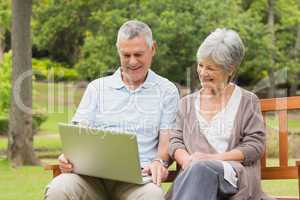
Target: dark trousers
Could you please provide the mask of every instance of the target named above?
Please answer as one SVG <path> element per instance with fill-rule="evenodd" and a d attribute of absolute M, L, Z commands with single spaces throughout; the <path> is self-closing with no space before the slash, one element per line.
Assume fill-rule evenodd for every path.
<path fill-rule="evenodd" d="M 173 185 L 172 199 L 175 200 L 222 200 L 229 199 L 233 194 L 237 193 L 238 189 L 233 186 L 227 181 L 224 178 L 224 171 L 222 163 L 218 161 L 208 160 L 206 161 L 197 161 L 193 162 L 190 166 L 177 177 Z"/>

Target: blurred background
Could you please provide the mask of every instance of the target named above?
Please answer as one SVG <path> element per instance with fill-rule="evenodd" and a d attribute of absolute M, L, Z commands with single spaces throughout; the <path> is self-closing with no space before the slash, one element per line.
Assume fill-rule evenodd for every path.
<path fill-rule="evenodd" d="M 13 15 L 12 2 L 8 0 L 0 0 L 0 199 L 42 199 L 43 189 L 51 179 L 51 172 L 44 170 L 41 164 L 54 163 L 61 150 L 61 145 L 58 133 L 57 122 L 69 122 L 79 102 L 88 82 L 94 79 L 111 74 L 119 67 L 119 60 L 115 44 L 118 28 L 126 21 L 130 19 L 136 19 L 146 22 L 152 29 L 154 38 L 157 42 L 158 48 L 152 67 L 154 71 L 174 82 L 179 89 L 182 97 L 200 87 L 196 72 L 196 51 L 203 40 L 210 32 L 219 27 L 226 27 L 236 30 L 240 35 L 246 47 L 246 56 L 238 71 L 235 82 L 239 85 L 255 93 L 261 98 L 293 96 L 300 95 L 300 0 L 294 0 L 135 0 L 35 0 L 31 1 L 32 10 L 30 23 L 32 59 L 32 105 L 33 109 L 32 118 L 32 143 L 35 156 L 41 161 L 39 166 L 25 166 L 14 168 L 7 157 L 10 114 L 11 107 L 13 62 L 12 49 L 13 32 L 12 27 Z M 289 161 L 292 166 L 296 158 L 300 158 L 300 111 L 288 112 L 289 142 Z M 267 117 L 268 141 L 268 156 L 272 158 L 268 162 L 269 167 L 278 165 L 278 115 L 270 113 Z M 278 181 L 263 181 L 264 190 L 270 194 L 279 195 L 298 195 L 297 180 Z M 167 190 L 170 185 L 164 184 L 163 189 Z"/>

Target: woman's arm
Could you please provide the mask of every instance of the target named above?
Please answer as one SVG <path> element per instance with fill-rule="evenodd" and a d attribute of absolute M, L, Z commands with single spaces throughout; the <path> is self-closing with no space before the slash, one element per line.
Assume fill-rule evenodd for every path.
<path fill-rule="evenodd" d="M 243 152 L 237 149 L 234 149 L 228 152 L 213 154 L 209 154 L 198 152 L 193 153 L 191 156 L 190 160 L 214 160 L 231 161 L 243 161 L 245 157 L 244 156 Z"/>
<path fill-rule="evenodd" d="M 235 149 L 241 151 L 245 157 L 241 162 L 245 165 L 250 165 L 255 162 L 261 158 L 265 150 L 265 127 L 260 107 L 260 103 L 258 98 L 254 94 L 245 106 L 244 115 L 242 121 L 242 137 L 239 144 Z"/>
<path fill-rule="evenodd" d="M 186 150 L 182 149 L 177 149 L 174 154 L 174 158 L 179 165 L 184 169 L 188 166 L 191 161 L 191 157 L 189 153 Z"/>

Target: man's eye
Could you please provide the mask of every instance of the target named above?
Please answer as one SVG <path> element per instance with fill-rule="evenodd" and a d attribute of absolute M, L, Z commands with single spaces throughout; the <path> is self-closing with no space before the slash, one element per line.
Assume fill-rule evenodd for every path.
<path fill-rule="evenodd" d="M 127 54 L 126 54 L 124 55 L 123 56 L 123 57 L 128 58 L 131 56 Z"/>
<path fill-rule="evenodd" d="M 141 57 L 143 55 L 141 54 L 134 54 L 135 57 Z"/>

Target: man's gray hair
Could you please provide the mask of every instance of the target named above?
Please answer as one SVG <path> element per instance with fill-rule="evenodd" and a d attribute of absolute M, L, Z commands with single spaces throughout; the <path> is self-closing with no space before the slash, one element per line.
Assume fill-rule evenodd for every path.
<path fill-rule="evenodd" d="M 118 33 L 116 46 L 117 45 L 118 48 L 118 45 L 121 39 L 126 39 L 124 40 L 132 39 L 139 36 L 143 35 L 147 43 L 148 47 L 152 47 L 153 43 L 152 32 L 149 26 L 143 22 L 136 20 L 131 20 L 126 22 L 120 27 Z"/>
<path fill-rule="evenodd" d="M 242 41 L 237 32 L 230 29 L 224 28 L 218 28 L 210 34 L 204 41 L 200 46 L 197 52 L 197 61 L 199 62 L 203 60 L 208 58 L 225 69 L 226 70 L 231 70 L 234 66 L 234 68 L 241 64 L 244 56 L 245 49 Z"/>

